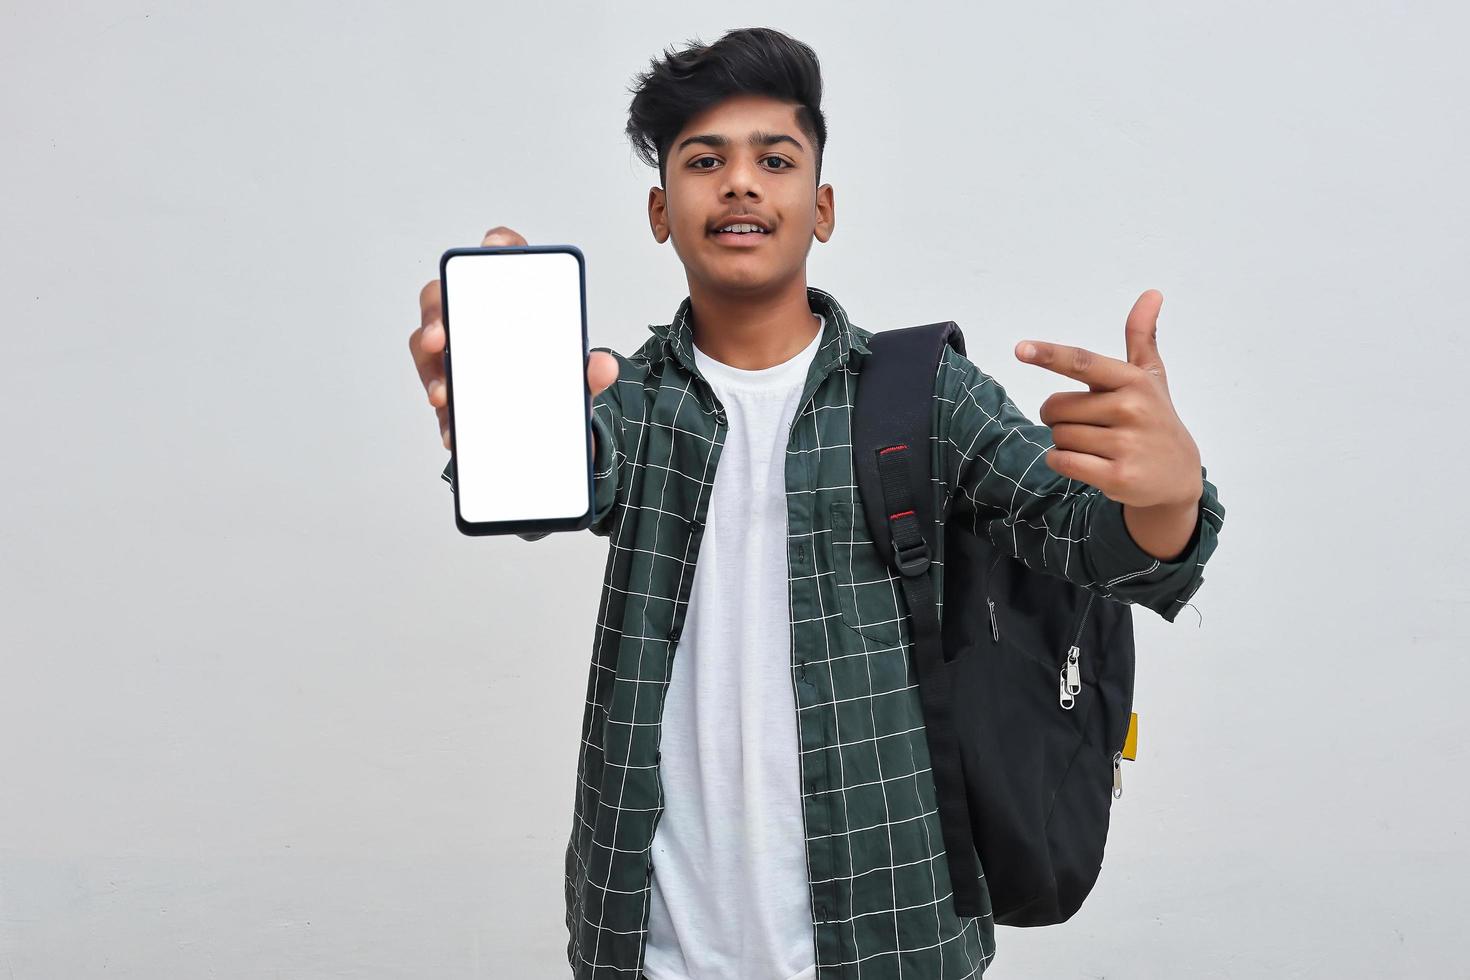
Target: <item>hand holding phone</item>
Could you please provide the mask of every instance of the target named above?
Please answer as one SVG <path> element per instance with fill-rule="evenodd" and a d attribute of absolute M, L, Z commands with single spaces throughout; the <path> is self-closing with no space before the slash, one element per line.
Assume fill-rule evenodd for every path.
<path fill-rule="evenodd" d="M 409 335 L 409 350 L 431 406 L 440 421 L 440 438 L 446 449 L 451 447 L 450 387 L 446 369 L 448 332 L 445 328 L 444 281 L 433 279 L 419 291 L 419 327 Z M 617 380 L 617 360 L 604 350 L 585 353 L 585 297 L 581 297 L 581 342 L 585 359 L 585 379 L 588 412 L 591 402 Z M 481 248 L 526 247 L 526 238 L 501 225 L 486 233 Z M 456 522 L 465 533 L 510 533 L 514 529 L 508 525 L 486 529 L 470 529 L 460 517 L 459 489 L 456 484 Z M 556 254 L 568 260 L 575 256 L 581 280 L 581 253 L 570 246 Z M 555 372 L 562 370 L 564 351 L 571 350 L 564 342 L 558 349 Z M 595 429 L 588 428 L 591 453 L 595 455 Z M 524 350 L 506 345 L 507 353 L 518 357 Z M 555 328 L 563 332 L 569 329 L 564 318 Z M 457 251 L 464 253 L 471 250 L 451 250 L 444 255 L 447 261 Z M 535 419 L 537 406 L 531 405 L 529 419 Z M 484 344 L 475 359 L 484 360 Z M 554 257 L 542 254 L 545 260 Z"/>

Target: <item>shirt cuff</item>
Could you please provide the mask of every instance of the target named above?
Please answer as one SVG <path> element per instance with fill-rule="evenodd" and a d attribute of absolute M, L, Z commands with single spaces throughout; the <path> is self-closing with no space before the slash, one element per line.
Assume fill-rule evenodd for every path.
<path fill-rule="evenodd" d="M 1195 527 L 1179 558 L 1170 562 L 1158 559 L 1139 546 L 1127 528 L 1123 504 L 1101 494 L 1093 511 L 1088 543 L 1095 578 L 1114 598 L 1145 605 L 1170 623 L 1203 583 L 1203 564 L 1213 549 L 1219 521 L 1211 519 L 1224 511 L 1219 507 L 1214 486 L 1205 477 L 1206 469 L 1201 467 L 1203 488 L 1196 512 Z"/>
<path fill-rule="evenodd" d="M 594 504 L 591 525 L 595 532 L 606 533 L 604 522 L 616 503 L 618 480 L 616 469 L 615 442 L 609 425 L 600 414 L 594 412 L 590 418 L 595 436 L 595 445 L 593 463 L 593 480 Z"/>

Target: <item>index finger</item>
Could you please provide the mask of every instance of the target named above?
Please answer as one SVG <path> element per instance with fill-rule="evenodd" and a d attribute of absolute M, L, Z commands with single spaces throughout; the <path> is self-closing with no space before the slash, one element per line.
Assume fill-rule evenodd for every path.
<path fill-rule="evenodd" d="M 1110 390 L 1122 387 L 1136 380 L 1139 368 L 1120 360 L 1095 353 L 1084 348 L 1038 341 L 1023 341 L 1016 346 L 1016 354 L 1020 359 L 1085 383 L 1094 391 Z M 1028 346 L 1034 348 L 1034 353 L 1027 355 Z"/>

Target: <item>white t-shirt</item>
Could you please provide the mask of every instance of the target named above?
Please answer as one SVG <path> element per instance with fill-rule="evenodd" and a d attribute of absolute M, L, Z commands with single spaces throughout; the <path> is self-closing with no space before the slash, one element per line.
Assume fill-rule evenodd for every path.
<path fill-rule="evenodd" d="M 714 360 L 695 347 L 694 360 L 726 410 L 728 426 L 694 574 L 686 620 L 676 647 L 662 719 L 660 776 L 665 806 L 652 843 L 653 876 L 644 973 L 653 980 L 815 980 L 816 966 L 802 808 L 788 590 L 785 454 L 801 391 L 822 336 L 821 328 L 804 350 L 787 361 L 761 370 L 741 370 Z"/>

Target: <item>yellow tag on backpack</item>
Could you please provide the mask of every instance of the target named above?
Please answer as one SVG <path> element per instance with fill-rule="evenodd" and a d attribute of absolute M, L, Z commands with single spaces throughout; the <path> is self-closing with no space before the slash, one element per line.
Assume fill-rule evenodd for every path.
<path fill-rule="evenodd" d="M 1130 716 L 1129 726 L 1121 754 L 1123 758 L 1136 761 L 1138 726 L 1138 714 L 1134 711 Z"/>

